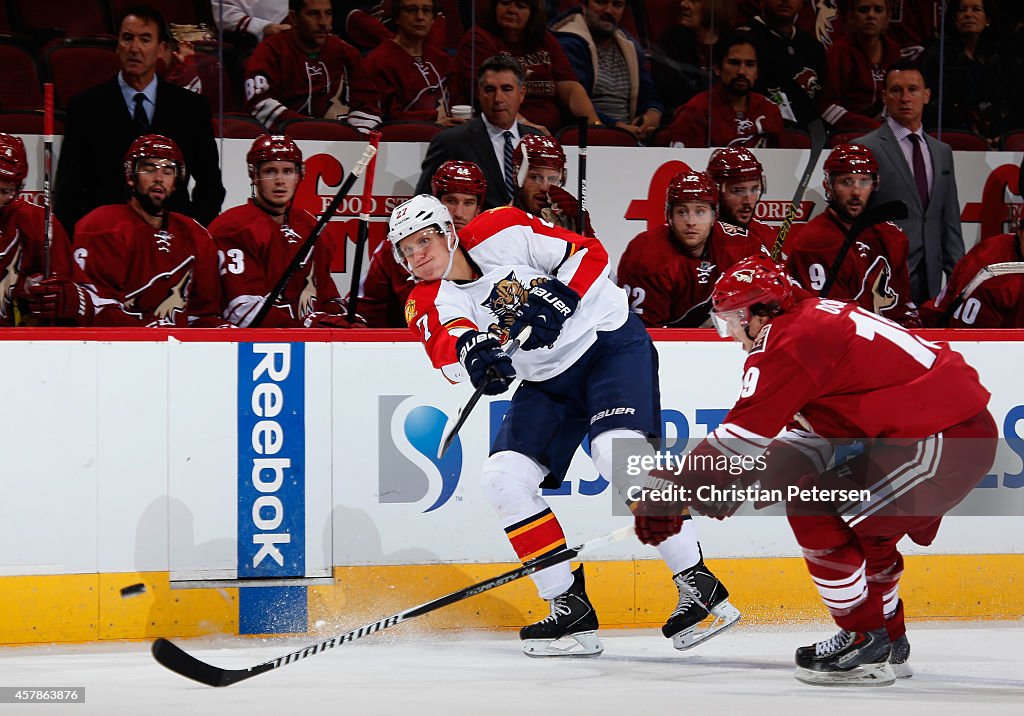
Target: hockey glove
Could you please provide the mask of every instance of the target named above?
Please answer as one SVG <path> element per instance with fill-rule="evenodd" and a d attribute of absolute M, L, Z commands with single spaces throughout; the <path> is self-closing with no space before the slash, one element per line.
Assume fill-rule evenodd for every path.
<path fill-rule="evenodd" d="M 335 314 L 323 312 L 313 312 L 306 317 L 303 324 L 307 328 L 336 328 L 340 329 L 353 328 L 363 328 L 367 327 L 364 319 L 357 314 L 355 322 L 350 322 L 345 314 Z"/>
<path fill-rule="evenodd" d="M 466 368 L 473 386 L 488 395 L 497 395 L 505 392 L 516 376 L 511 357 L 502 350 L 497 339 L 491 333 L 467 331 L 458 340 L 456 346 L 459 361 Z"/>
<path fill-rule="evenodd" d="M 594 232 L 588 221 L 586 226 L 582 226 L 580 202 L 566 190 L 558 186 L 549 186 L 547 194 L 551 212 L 555 218 L 555 223 L 585 236 L 594 237 Z"/>
<path fill-rule="evenodd" d="M 94 317 L 95 309 L 89 291 L 74 281 L 58 275 L 41 280 L 31 276 L 26 282 L 26 291 L 29 310 L 42 318 L 54 321 L 70 321 L 80 325 L 89 325 Z"/>
<path fill-rule="evenodd" d="M 653 472 L 648 478 L 639 493 L 639 499 L 630 504 L 635 520 L 634 530 L 638 538 L 642 543 L 655 546 L 677 533 L 681 530 L 685 505 L 670 499 L 673 491 L 678 490 L 679 485 L 672 480 L 660 477 Z M 654 491 L 659 494 L 653 496 Z"/>
<path fill-rule="evenodd" d="M 553 346 L 561 331 L 564 323 L 575 311 L 580 299 L 574 291 L 556 279 L 552 278 L 529 289 L 526 303 L 521 307 L 510 332 L 514 338 L 527 325 L 532 326 L 532 334 L 522 343 L 522 349 L 526 351 Z"/>

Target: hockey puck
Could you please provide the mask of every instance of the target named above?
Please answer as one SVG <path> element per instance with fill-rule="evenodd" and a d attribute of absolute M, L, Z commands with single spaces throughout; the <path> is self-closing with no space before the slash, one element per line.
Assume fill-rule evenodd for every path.
<path fill-rule="evenodd" d="M 137 583 L 121 588 L 120 591 L 121 598 L 127 598 L 137 596 L 146 592 L 146 586 L 142 583 Z"/>

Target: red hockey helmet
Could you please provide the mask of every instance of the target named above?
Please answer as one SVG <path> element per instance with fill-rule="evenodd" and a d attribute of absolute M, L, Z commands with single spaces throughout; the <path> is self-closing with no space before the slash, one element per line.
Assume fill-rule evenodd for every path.
<path fill-rule="evenodd" d="M 744 328 L 749 322 L 753 305 L 763 304 L 771 315 L 783 312 L 793 306 L 795 300 L 792 282 L 783 266 L 761 254 L 741 259 L 720 277 L 712 291 L 712 318 L 720 335 L 726 337 L 730 335 L 729 324 L 734 321 Z"/>
<path fill-rule="evenodd" d="M 718 185 L 720 192 L 724 191 L 724 187 L 728 183 L 743 181 L 760 181 L 762 195 L 766 190 L 766 184 L 763 167 L 757 158 L 749 149 L 741 147 L 726 147 L 715 150 L 711 156 L 707 168 L 707 172 Z"/>
<path fill-rule="evenodd" d="M 16 193 L 20 191 L 28 172 L 27 156 L 23 142 L 20 137 L 0 132 L 0 180 L 15 183 Z"/>
<path fill-rule="evenodd" d="M 434 196 L 439 198 L 446 194 L 455 193 L 462 193 L 476 196 L 479 204 L 483 204 L 487 186 L 485 177 L 478 165 L 472 162 L 455 160 L 450 160 L 443 163 L 434 174 L 432 181 L 432 192 Z"/>
<path fill-rule="evenodd" d="M 688 170 L 679 173 L 669 183 L 666 196 L 666 221 L 670 220 L 673 205 L 686 202 L 703 202 L 708 203 L 717 210 L 719 197 L 719 190 L 709 173 Z"/>
<path fill-rule="evenodd" d="M 155 134 L 148 134 L 136 138 L 131 145 L 124 158 L 124 169 L 126 182 L 133 180 L 136 173 L 138 161 L 144 158 L 169 160 L 176 164 L 176 176 L 178 180 L 184 181 L 186 174 L 186 169 L 183 155 L 174 141 L 164 136 Z"/>
<path fill-rule="evenodd" d="M 831 191 L 835 175 L 848 173 L 857 174 L 870 174 L 873 180 L 873 189 L 877 189 L 879 180 L 878 173 L 878 165 L 870 149 L 864 146 L 846 143 L 835 145 L 825 162 L 824 167 L 825 178 L 824 185 L 828 194 L 827 198 L 831 200 Z"/>
<path fill-rule="evenodd" d="M 301 150 L 291 138 L 283 135 L 272 135 L 264 134 L 255 139 L 246 156 L 246 160 L 250 179 L 255 180 L 260 163 L 271 161 L 289 161 L 295 164 L 296 172 L 301 180 L 303 173 L 303 158 Z"/>
<path fill-rule="evenodd" d="M 549 168 L 561 172 L 560 185 L 564 185 L 566 178 L 566 156 L 559 142 L 550 136 L 530 134 L 522 137 L 513 154 L 513 169 L 520 187 L 526 174 L 521 171 L 524 163 L 528 166 Z"/>

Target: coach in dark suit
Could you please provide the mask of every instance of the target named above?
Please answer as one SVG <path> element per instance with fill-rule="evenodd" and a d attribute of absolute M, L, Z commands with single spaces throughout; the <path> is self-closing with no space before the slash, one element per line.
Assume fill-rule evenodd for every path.
<path fill-rule="evenodd" d="M 73 96 L 67 108 L 65 130 L 55 181 L 54 209 L 57 217 L 70 232 L 78 220 L 97 206 L 122 203 L 127 199 L 123 158 L 133 140 L 142 134 L 161 134 L 174 140 L 182 150 L 188 172 L 195 182 L 190 198 L 187 191 L 175 192 L 167 206 L 172 210 L 186 214 L 205 225 L 219 214 L 225 191 L 222 183 L 208 102 L 205 98 L 159 79 L 155 73 L 158 56 L 170 40 L 169 32 L 160 13 L 146 5 L 126 9 L 121 18 L 117 49 L 122 68 L 117 77 Z"/>
<path fill-rule="evenodd" d="M 917 65 L 908 61 L 899 61 L 891 66 L 886 73 L 883 97 L 889 118 L 877 129 L 856 141 L 872 150 L 880 166 L 880 188 L 871 195 L 871 205 L 897 199 L 906 202 L 909 218 L 898 223 L 909 239 L 909 268 L 912 300 L 919 305 L 939 293 L 944 273 L 948 280 L 956 263 L 965 253 L 961 229 L 959 204 L 951 148 L 923 132 L 921 118 L 931 94 Z"/>
<path fill-rule="evenodd" d="M 477 92 L 482 114 L 465 123 L 445 130 L 436 135 L 430 143 L 422 165 L 422 171 L 416 189 L 417 194 L 430 194 L 433 175 L 444 161 L 459 160 L 475 162 L 481 169 L 487 181 L 487 190 L 483 209 L 510 204 L 518 183 L 512 173 L 511 164 L 512 153 L 523 134 L 538 133 L 533 129 L 515 121 L 525 94 L 525 76 L 519 63 L 510 57 L 498 55 L 486 59 L 479 68 Z"/>

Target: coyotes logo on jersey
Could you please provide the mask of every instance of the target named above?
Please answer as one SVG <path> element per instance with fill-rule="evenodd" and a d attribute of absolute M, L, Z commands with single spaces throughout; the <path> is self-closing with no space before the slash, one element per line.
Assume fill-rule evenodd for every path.
<path fill-rule="evenodd" d="M 7 319 L 11 314 L 11 309 L 13 305 L 13 293 L 18 280 L 22 250 L 21 243 L 19 239 L 19 232 L 15 231 L 12 239 L 6 246 L 0 247 L 0 318 Z"/>
<path fill-rule="evenodd" d="M 873 303 L 873 312 L 880 315 L 899 303 L 899 295 L 891 286 L 892 270 L 888 261 L 884 256 L 877 256 L 865 273 L 860 290 L 854 300 L 862 304 L 861 300 L 862 296 L 870 295 Z"/>
<path fill-rule="evenodd" d="M 177 314 L 185 310 L 188 302 L 188 294 L 192 276 L 192 266 L 195 260 L 193 256 L 189 256 L 181 264 L 169 271 L 156 275 L 145 285 L 127 294 L 124 304 L 126 310 L 141 314 L 152 313 L 157 320 L 157 325 L 174 325 Z"/>

